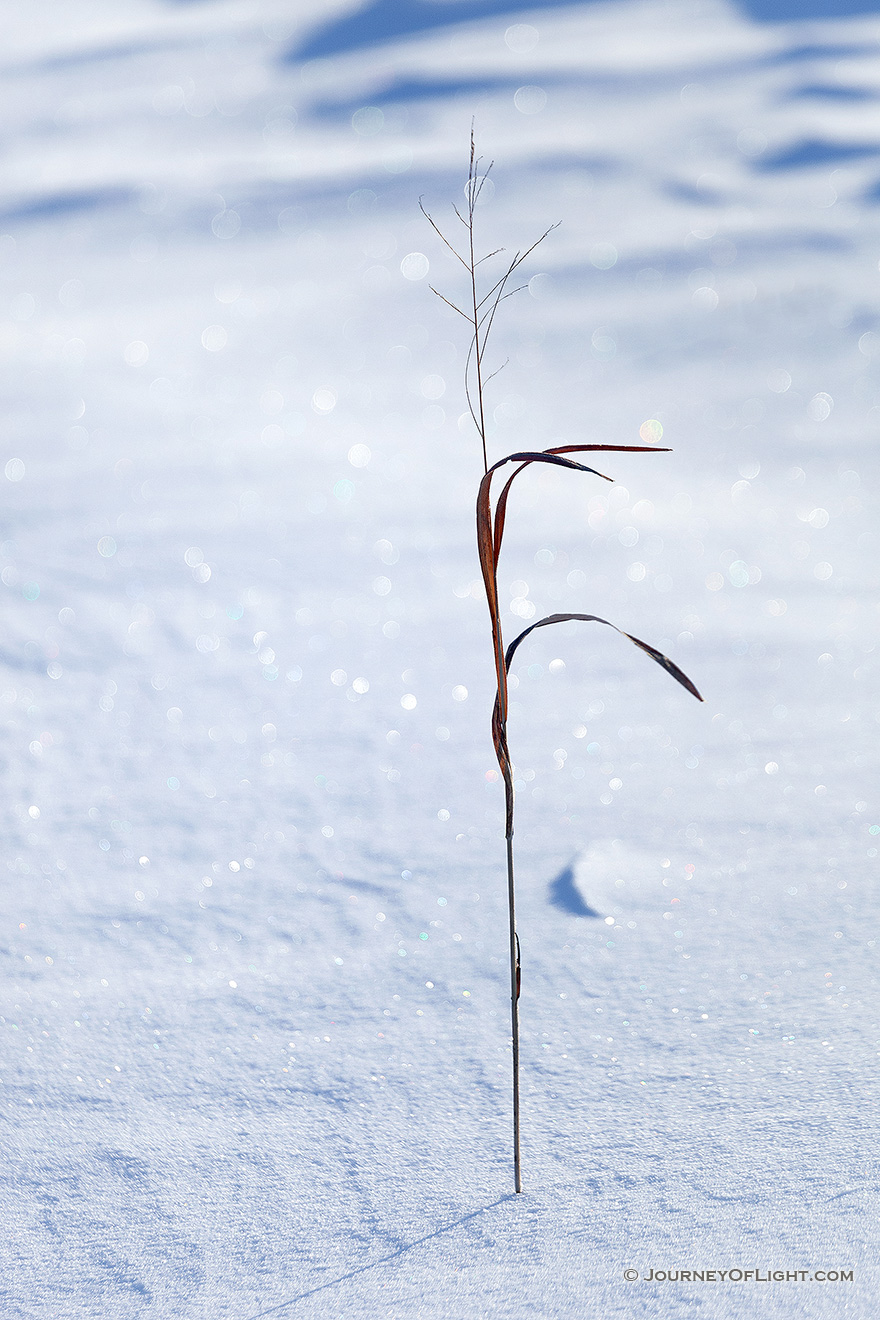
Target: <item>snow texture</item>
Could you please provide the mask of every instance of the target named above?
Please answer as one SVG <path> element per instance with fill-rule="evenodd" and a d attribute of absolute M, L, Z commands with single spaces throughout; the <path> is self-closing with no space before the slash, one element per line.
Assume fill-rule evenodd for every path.
<path fill-rule="evenodd" d="M 3 809 L 3 1320 L 573 1317 L 867 1317 L 876 1313 L 877 1264 L 878 569 L 876 425 L 880 416 L 880 16 L 866 4 L 629 0 L 520 10 L 500 1 L 367 6 L 252 0 L 32 0 L 5 9 L 0 323 L 3 406 L 0 687 L 7 789 Z M 464 325 L 427 287 L 455 294 L 460 274 L 417 212 L 419 196 L 446 226 L 463 188 L 471 117 L 496 188 L 478 214 L 483 245 L 518 248 L 559 219 L 495 331 L 491 455 L 557 443 L 663 441 L 673 453 L 606 457 L 613 484 L 555 469 L 524 474 L 511 501 L 501 577 L 509 633 L 550 611 L 594 611 L 670 653 L 706 694 L 701 706 L 612 630 L 576 624 L 535 632 L 516 655 L 510 734 L 517 779 L 525 1194 L 512 1196 L 503 803 L 489 735 L 493 661 L 472 528 L 481 454 L 462 397 Z M 852 1281 L 625 1280 L 624 1270 L 853 1270 Z"/>

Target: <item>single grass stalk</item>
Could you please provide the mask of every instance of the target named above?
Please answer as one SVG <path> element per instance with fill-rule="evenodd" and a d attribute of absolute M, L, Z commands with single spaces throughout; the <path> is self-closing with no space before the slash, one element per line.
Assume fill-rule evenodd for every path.
<path fill-rule="evenodd" d="M 472 128 L 464 214 L 454 205 L 453 209 L 466 234 L 464 256 L 444 234 L 420 201 L 420 209 L 438 237 L 467 273 L 466 311 L 432 286 L 432 292 L 468 323 L 470 339 L 464 374 L 465 397 L 482 446 L 484 473 L 478 490 L 476 510 L 477 546 L 490 617 L 496 676 L 496 693 L 491 722 L 493 742 L 505 789 L 505 828 L 508 898 L 512 1054 L 513 1144 L 515 1192 L 523 1191 L 520 1147 L 519 1026 L 518 1004 L 521 985 L 521 958 L 515 911 L 514 853 L 514 782 L 507 735 L 508 705 L 508 675 L 515 652 L 523 641 L 538 628 L 573 620 L 600 623 L 615 629 L 659 664 L 698 700 L 704 700 L 690 679 L 660 651 L 599 616 L 581 613 L 552 614 L 525 628 L 505 649 L 497 584 L 499 560 L 510 492 L 515 478 L 533 463 L 543 463 L 592 474 L 610 481 L 604 474 L 564 455 L 597 451 L 658 453 L 670 451 L 648 446 L 601 444 L 578 444 L 512 453 L 490 465 L 485 422 L 485 387 L 501 367 L 486 377 L 484 359 L 489 336 L 500 304 L 525 286 L 510 287 L 512 277 L 531 253 L 558 225 L 550 226 L 535 242 L 506 262 L 499 276 L 487 278 L 485 291 L 481 286 L 479 267 L 505 251 L 499 248 L 477 259 L 475 252 L 475 211 L 492 167 L 491 162 L 481 175 Z M 491 488 L 494 474 L 508 463 L 517 463 L 492 507 Z"/>

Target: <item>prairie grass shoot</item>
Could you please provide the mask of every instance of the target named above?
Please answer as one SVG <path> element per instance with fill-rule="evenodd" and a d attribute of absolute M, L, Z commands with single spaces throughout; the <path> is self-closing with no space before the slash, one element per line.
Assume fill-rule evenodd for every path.
<path fill-rule="evenodd" d="M 494 748 L 504 785 L 512 1055 L 512 1100 L 514 1183 L 516 1193 L 522 1192 L 519 1014 L 521 962 L 516 916 L 514 865 L 514 776 L 508 741 L 508 676 L 513 657 L 524 640 L 537 629 L 571 621 L 596 622 L 613 628 L 657 663 L 700 702 L 700 692 L 678 666 L 656 648 L 593 613 L 555 613 L 537 620 L 507 643 L 503 633 L 498 587 L 498 569 L 510 493 L 515 479 L 534 463 L 547 464 L 611 481 L 608 476 L 569 456 L 591 452 L 659 453 L 657 446 L 585 443 L 571 444 L 538 450 L 528 446 L 497 459 L 489 453 L 487 426 L 487 387 L 500 368 L 488 372 L 487 347 L 501 304 L 525 287 L 515 280 L 525 261 L 557 226 L 553 224 L 528 246 L 510 255 L 502 248 L 477 255 L 475 215 L 492 168 L 491 163 L 483 169 L 472 130 L 464 207 L 452 206 L 457 227 L 452 238 L 442 230 L 420 201 L 420 206 L 427 221 L 463 273 L 463 291 L 455 298 L 432 287 L 432 291 L 467 324 L 468 344 L 463 383 L 468 409 L 482 450 L 483 472 L 476 499 L 477 547 L 490 620 L 496 687 L 491 726 Z M 509 464 L 515 465 L 493 503 L 492 483 L 496 473 Z"/>

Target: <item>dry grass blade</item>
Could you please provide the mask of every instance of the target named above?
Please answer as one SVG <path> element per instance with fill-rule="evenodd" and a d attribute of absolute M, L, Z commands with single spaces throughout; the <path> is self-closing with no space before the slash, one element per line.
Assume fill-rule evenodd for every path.
<path fill-rule="evenodd" d="M 508 479 L 503 488 L 496 505 L 494 539 L 494 549 L 496 564 L 499 556 L 503 534 L 508 496 L 514 480 L 532 461 L 543 461 L 536 455 L 513 454 L 493 465 L 492 471 L 496 470 L 508 462 L 523 460 L 520 465 Z M 541 455 L 557 456 L 568 453 L 601 451 L 622 452 L 669 452 L 664 450 L 646 446 L 627 446 L 596 444 L 578 444 L 576 445 L 556 446 L 540 452 Z M 579 464 L 571 464 L 576 469 L 592 473 L 609 481 L 613 480 L 595 470 Z"/>
<path fill-rule="evenodd" d="M 497 562 L 501 531 L 503 530 L 503 511 L 500 530 L 493 522 L 491 506 L 491 481 L 496 470 L 508 462 L 520 462 L 523 468 L 534 461 L 604 476 L 595 470 L 550 451 L 525 451 L 510 455 L 492 466 L 485 474 L 479 488 L 476 511 L 478 550 L 485 589 L 491 617 L 497 679 L 503 720 L 507 719 L 507 688 L 497 588 Z"/>
<path fill-rule="evenodd" d="M 509 645 L 505 654 L 505 666 L 508 672 L 515 652 L 526 637 L 537 629 L 554 624 L 572 621 L 597 622 L 610 627 L 627 638 L 647 654 L 698 700 L 702 702 L 703 698 L 693 683 L 677 665 L 656 648 L 619 628 L 605 619 L 594 615 L 579 613 L 560 613 L 546 617 L 529 626 Z"/>

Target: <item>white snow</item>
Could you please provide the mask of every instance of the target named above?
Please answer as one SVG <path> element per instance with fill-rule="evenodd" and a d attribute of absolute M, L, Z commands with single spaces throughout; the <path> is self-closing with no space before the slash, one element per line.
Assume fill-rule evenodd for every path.
<path fill-rule="evenodd" d="M 7 785 L 3 815 L 3 1320 L 484 1317 L 870 1317 L 876 1296 L 877 854 L 877 434 L 880 344 L 880 16 L 760 24 L 721 0 L 623 0 L 471 18 L 312 59 L 296 55 L 346 8 L 259 0 L 39 2 L 5 13 L 0 253 L 3 406 L 0 689 Z M 472 528 L 480 445 L 463 417 L 464 325 L 429 290 L 456 294 L 458 273 L 419 213 L 418 197 L 450 231 L 463 187 L 471 119 L 496 188 L 480 215 L 484 246 L 520 247 L 559 219 L 496 330 L 492 458 L 526 446 L 661 438 L 672 454 L 600 456 L 613 485 L 573 472 L 530 471 L 511 498 L 501 578 L 509 636 L 543 613 L 593 610 L 673 656 L 705 694 L 701 706 L 612 630 L 574 623 L 532 635 L 517 654 L 510 731 L 517 783 L 525 1195 L 512 1196 L 503 803 L 489 732 L 494 665 Z M 854 1270 L 852 1281 L 625 1281 L 629 1270 Z"/>

